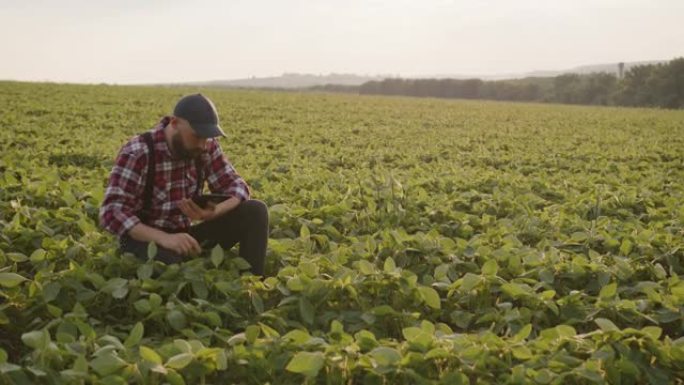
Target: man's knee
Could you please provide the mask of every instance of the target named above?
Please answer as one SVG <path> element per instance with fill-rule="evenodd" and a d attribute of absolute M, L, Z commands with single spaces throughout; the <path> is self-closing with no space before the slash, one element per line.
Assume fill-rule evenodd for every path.
<path fill-rule="evenodd" d="M 242 202 L 240 206 L 244 213 L 247 217 L 252 218 L 263 221 L 268 221 L 268 209 L 266 204 L 259 200 L 255 200 L 251 199 Z"/>

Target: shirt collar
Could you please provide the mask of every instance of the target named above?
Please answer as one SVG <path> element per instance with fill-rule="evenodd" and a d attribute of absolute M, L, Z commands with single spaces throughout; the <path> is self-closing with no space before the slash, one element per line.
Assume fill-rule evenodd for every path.
<path fill-rule="evenodd" d="M 172 117 L 168 116 L 164 116 L 154 128 L 154 133 L 153 135 L 156 143 L 160 143 L 159 145 L 163 150 L 164 154 L 170 158 L 172 158 L 172 154 L 166 140 L 164 132 L 164 129 L 169 123 Z"/>

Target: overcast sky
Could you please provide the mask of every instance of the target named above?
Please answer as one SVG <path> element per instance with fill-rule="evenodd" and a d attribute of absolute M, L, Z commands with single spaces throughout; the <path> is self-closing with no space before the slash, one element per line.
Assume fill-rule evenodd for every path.
<path fill-rule="evenodd" d="M 684 56 L 684 0 L 303 0 L 175 0 L 119 1 L 67 0 L 56 1 L 0 0 L 0 79 L 72 82 L 144 83 L 228 79 L 279 75 L 285 72 L 322 74 L 345 73 L 411 76 L 452 74 L 485 75 L 571 68 L 580 65 L 610 63 L 622 61 L 660 60 Z"/>

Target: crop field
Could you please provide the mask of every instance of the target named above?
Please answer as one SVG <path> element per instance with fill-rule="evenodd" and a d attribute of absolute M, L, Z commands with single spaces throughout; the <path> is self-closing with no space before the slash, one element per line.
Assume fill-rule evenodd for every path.
<path fill-rule="evenodd" d="M 0 82 L 0 384 L 474 384 L 684 384 L 684 111 L 671 111 L 360 96 L 339 94 L 201 90 L 215 102 L 228 137 L 220 141 L 224 152 L 251 187 L 253 198 L 265 201 L 270 208 L 270 236 L 265 279 L 249 275 L 236 250 L 206 249 L 201 257 L 171 266 L 118 254 L 116 239 L 98 227 L 97 216 L 108 176 L 119 147 L 129 138 L 148 129 L 172 109 L 179 97 L 197 89 L 39 84 Z"/>

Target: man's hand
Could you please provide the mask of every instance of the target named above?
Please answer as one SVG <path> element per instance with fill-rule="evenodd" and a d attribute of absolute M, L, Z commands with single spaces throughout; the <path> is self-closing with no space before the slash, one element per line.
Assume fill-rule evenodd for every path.
<path fill-rule="evenodd" d="M 178 206 L 183 213 L 193 220 L 201 220 L 203 221 L 211 219 L 216 215 L 216 205 L 210 201 L 207 206 L 207 207 L 203 209 L 190 199 L 183 199 Z"/>
<path fill-rule="evenodd" d="M 160 239 L 160 246 L 173 251 L 181 255 L 193 255 L 200 254 L 202 250 L 197 240 L 187 233 L 168 233 Z"/>

